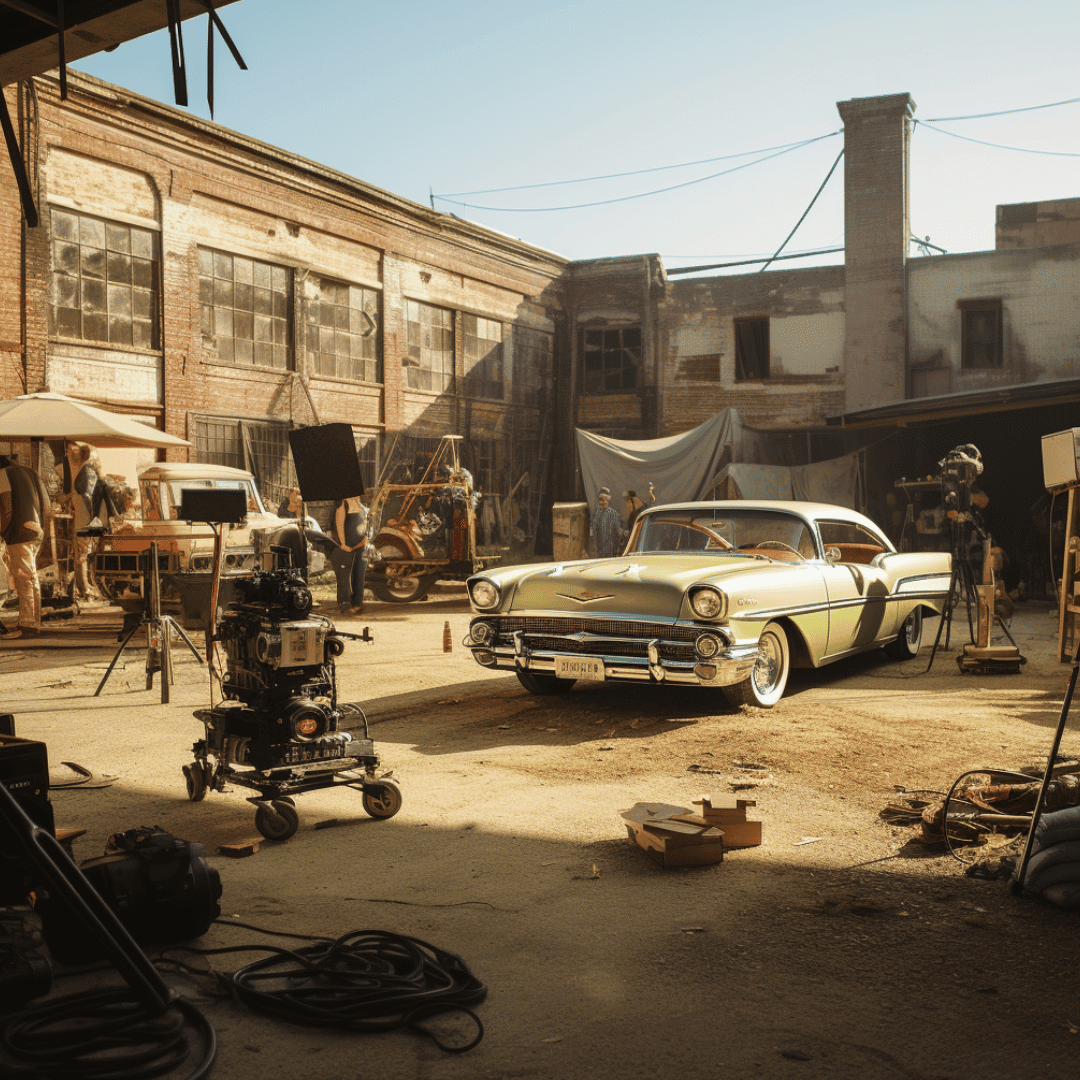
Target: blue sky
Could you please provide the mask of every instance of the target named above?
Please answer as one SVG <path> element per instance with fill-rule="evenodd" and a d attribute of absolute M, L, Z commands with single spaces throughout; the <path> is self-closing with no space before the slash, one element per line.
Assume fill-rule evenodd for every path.
<path fill-rule="evenodd" d="M 427 205 L 430 192 L 456 197 L 435 206 L 573 259 L 657 251 L 669 268 L 770 254 L 780 246 L 817 190 L 842 146 L 837 100 L 909 91 L 922 121 L 1035 106 L 1080 97 L 1076 43 L 1080 34 L 1080 6 L 1075 0 L 886 2 L 882 0 L 665 0 L 464 0 L 450 4 L 426 0 L 240 0 L 220 13 L 250 68 L 239 72 L 220 39 L 216 42 L 215 119 L 221 124 Z M 992 249 L 996 204 L 1080 196 L 1080 103 L 1001 116 L 916 126 L 911 146 L 912 230 L 951 252 Z M 173 102 L 168 37 L 164 31 L 76 63 L 78 69 L 164 102 Z M 843 245 L 842 163 L 786 251 Z M 701 179 L 764 154 L 669 169 L 664 167 L 775 147 L 830 136 L 745 169 L 661 194 L 572 210 L 538 209 L 601 202 Z M 206 18 L 184 23 L 191 114 L 209 118 L 205 95 Z M 661 170 L 591 182 L 471 195 L 458 194 L 639 171 Z M 1027 153 L 978 145 L 956 135 L 1041 152 Z M 785 263 L 787 267 L 843 260 L 836 255 Z M 475 206 L 518 208 L 504 213 Z"/>

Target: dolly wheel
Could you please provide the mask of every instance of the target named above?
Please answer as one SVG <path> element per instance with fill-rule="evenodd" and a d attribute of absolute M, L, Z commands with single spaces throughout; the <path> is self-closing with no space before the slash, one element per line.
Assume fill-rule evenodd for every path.
<path fill-rule="evenodd" d="M 394 816 L 400 810 L 402 803 L 402 795 L 396 784 L 384 781 L 378 783 L 366 785 L 363 790 L 363 805 L 365 810 L 370 816 L 380 819 L 388 819 Z"/>
<path fill-rule="evenodd" d="M 206 775 L 202 763 L 197 761 L 183 767 L 183 771 L 189 800 L 193 802 L 203 801 L 207 790 Z"/>
<path fill-rule="evenodd" d="M 298 814 L 293 806 L 281 800 L 276 800 L 270 804 L 262 804 L 256 809 L 255 824 L 257 829 L 267 840 L 284 841 L 295 835 L 299 824 Z"/>

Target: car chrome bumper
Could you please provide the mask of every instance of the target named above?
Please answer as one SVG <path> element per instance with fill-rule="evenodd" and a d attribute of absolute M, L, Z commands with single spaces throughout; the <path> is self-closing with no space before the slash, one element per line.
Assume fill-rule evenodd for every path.
<path fill-rule="evenodd" d="M 604 669 L 604 681 L 668 683 L 679 685 L 725 686 L 739 683 L 749 676 L 758 657 L 758 645 L 754 644 L 730 646 L 717 656 L 692 663 L 676 662 L 660 658 L 655 647 L 650 647 L 648 660 L 590 653 L 588 659 L 602 661 Z M 474 658 L 482 667 L 499 670 L 518 670 L 541 674 L 555 674 L 557 656 L 576 659 L 583 659 L 580 653 L 562 653 L 547 651 L 516 650 L 476 643 L 466 639 L 465 645 L 471 649 Z"/>

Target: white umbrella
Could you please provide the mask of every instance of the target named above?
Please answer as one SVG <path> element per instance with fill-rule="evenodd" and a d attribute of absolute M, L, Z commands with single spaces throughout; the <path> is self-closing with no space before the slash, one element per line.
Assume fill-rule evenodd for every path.
<path fill-rule="evenodd" d="M 166 448 L 191 446 L 190 442 L 117 414 L 108 412 L 89 403 L 52 392 L 39 392 L 0 402 L 0 440 L 23 441 L 31 439 L 81 441 L 103 448 L 138 447 Z"/>

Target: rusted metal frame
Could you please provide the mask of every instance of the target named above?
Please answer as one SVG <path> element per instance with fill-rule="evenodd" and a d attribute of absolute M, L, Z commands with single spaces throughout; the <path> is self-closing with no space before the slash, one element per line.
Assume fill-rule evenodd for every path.
<path fill-rule="evenodd" d="M 39 224 L 39 217 L 21 149 L 18 143 L 8 108 L 5 92 L 0 87 L 0 126 L 2 126 L 9 155 L 19 191 L 25 220 L 28 226 L 32 228 Z"/>

